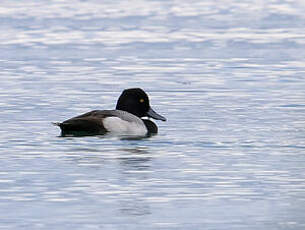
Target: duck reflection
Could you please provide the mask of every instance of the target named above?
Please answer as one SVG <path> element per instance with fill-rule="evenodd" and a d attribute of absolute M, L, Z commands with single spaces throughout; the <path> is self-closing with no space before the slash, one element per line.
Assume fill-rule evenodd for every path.
<path fill-rule="evenodd" d="M 111 202 L 115 205 L 120 215 L 129 217 L 130 216 L 150 215 L 151 211 L 150 205 L 146 198 L 151 191 L 150 187 L 152 170 L 150 169 L 153 156 L 147 147 L 140 146 L 128 147 L 126 148 L 121 148 L 104 152 L 100 150 L 88 148 L 75 148 L 74 155 L 68 156 L 68 161 L 76 163 L 80 167 L 79 170 L 82 178 L 89 178 L 80 180 L 78 175 L 77 181 L 75 186 L 78 188 L 83 187 L 85 193 L 95 195 L 96 199 Z"/>
<path fill-rule="evenodd" d="M 120 208 L 120 212 L 122 215 L 131 216 L 142 216 L 151 214 L 151 209 L 149 205 L 145 200 L 136 198 L 134 199 L 124 200 L 119 202 Z"/>
<path fill-rule="evenodd" d="M 125 186 L 128 192 L 124 198 L 119 200 L 119 210 L 121 215 L 128 216 L 142 216 L 151 214 L 151 209 L 149 203 L 145 200 L 146 194 L 150 191 L 149 187 L 151 171 L 151 164 L 152 156 L 148 149 L 144 148 L 137 147 L 135 148 L 126 148 L 121 150 L 127 153 L 119 157 L 118 157 L 121 172 L 120 175 L 120 180 Z"/>
<path fill-rule="evenodd" d="M 119 157 L 116 159 L 120 160 L 120 164 L 122 167 L 121 169 L 126 172 L 128 172 L 131 170 L 145 170 L 149 169 L 150 166 L 149 163 L 152 157 L 151 156 L 147 150 L 141 148 L 135 147 L 137 148 L 130 148 L 120 149 L 123 151 L 127 153 L 128 154 Z"/>

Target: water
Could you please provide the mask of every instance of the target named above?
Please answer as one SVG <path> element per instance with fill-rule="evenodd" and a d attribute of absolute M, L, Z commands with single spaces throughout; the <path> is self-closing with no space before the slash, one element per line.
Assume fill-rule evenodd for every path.
<path fill-rule="evenodd" d="M 303 1 L 239 1 L 235 0 L 211 1 L 152 1 L 147 0 L 117 1 L 13 1 L 3 0 L 0 7 L 0 73 L 0 154 L 0 229 L 232 229 L 305 229 L 305 223 L 305 80 L 305 5 Z M 94 109 L 113 109 L 121 90 L 131 87 L 142 87 L 150 95 L 152 107 L 167 118 L 168 122 L 158 122 L 159 135 L 140 140 L 123 140 L 113 137 L 60 138 L 58 129 L 51 124 Z"/>

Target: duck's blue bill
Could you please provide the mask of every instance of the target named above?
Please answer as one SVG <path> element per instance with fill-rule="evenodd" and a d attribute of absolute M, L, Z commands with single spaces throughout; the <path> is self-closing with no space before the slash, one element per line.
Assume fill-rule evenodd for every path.
<path fill-rule="evenodd" d="M 147 116 L 155 119 L 158 120 L 166 121 L 166 118 L 162 116 L 157 113 L 151 108 L 150 107 L 148 113 L 147 111 Z"/>

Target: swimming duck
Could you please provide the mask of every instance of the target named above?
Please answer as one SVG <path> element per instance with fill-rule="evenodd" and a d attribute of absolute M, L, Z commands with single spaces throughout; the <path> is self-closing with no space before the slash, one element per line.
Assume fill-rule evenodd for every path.
<path fill-rule="evenodd" d="M 103 135 L 109 132 L 121 135 L 149 136 L 157 133 L 158 129 L 155 123 L 148 119 L 142 119 L 142 117 L 149 117 L 158 120 L 166 121 L 166 118 L 155 112 L 150 106 L 148 95 L 140 88 L 133 88 L 129 89 L 125 89 L 120 96 L 117 102 L 116 109 L 114 110 L 95 110 L 72 118 L 60 123 L 53 123 L 61 128 L 61 136 L 73 136 L 96 135 Z"/>

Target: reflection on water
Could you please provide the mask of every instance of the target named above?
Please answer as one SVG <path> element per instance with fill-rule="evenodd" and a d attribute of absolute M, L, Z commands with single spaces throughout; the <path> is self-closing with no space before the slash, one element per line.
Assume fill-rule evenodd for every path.
<path fill-rule="evenodd" d="M 13 2 L 4 0 L 1 5 L 0 68 L 1 72 L 0 97 L 0 228 L 7 229 L 170 229 L 304 229 L 305 197 L 304 142 L 305 86 L 304 42 L 305 12 L 304 2 L 283 0 L 266 2 L 230 0 L 216 5 L 214 1 L 149 1 L 145 0 L 117 1 L 31 1 Z M 50 124 L 95 109 L 113 109 L 122 89 L 140 86 L 151 95 L 151 103 L 169 119 L 166 123 L 157 122 L 160 134 L 147 138 L 135 138 L 111 136 L 75 137 L 58 138 L 59 130 Z"/>
<path fill-rule="evenodd" d="M 128 154 L 119 157 L 119 158 L 117 159 L 121 161 L 120 165 L 123 167 L 130 168 L 130 169 L 134 168 L 135 170 L 140 171 L 147 169 L 149 169 L 149 165 L 147 165 L 151 159 L 150 155 L 149 157 L 149 152 L 144 149 L 142 149 L 135 147 L 137 148 L 131 149 L 121 149 L 121 151 L 123 151 L 127 153 Z"/>

